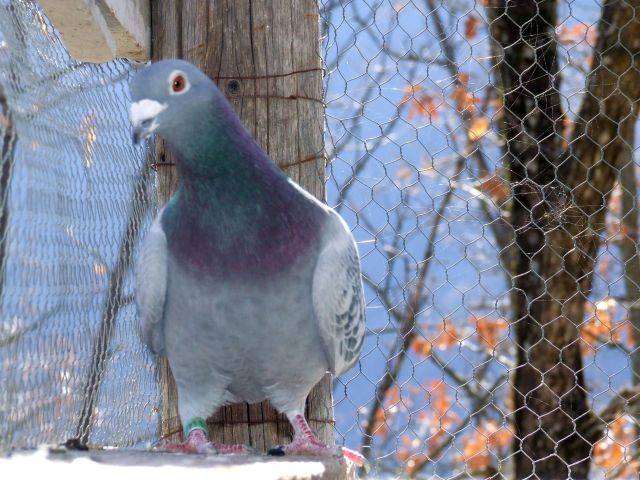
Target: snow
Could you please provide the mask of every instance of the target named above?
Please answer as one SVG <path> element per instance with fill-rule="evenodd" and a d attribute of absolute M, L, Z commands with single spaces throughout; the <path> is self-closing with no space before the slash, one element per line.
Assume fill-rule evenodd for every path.
<path fill-rule="evenodd" d="M 191 480 L 206 479 L 227 480 L 253 479 L 270 480 L 299 479 L 341 479 L 354 478 L 353 472 L 349 472 L 338 460 L 322 460 L 304 457 L 293 459 L 257 456 L 221 456 L 185 455 L 136 450 L 104 450 L 84 452 L 52 449 L 44 447 L 34 451 L 14 453 L 7 457 L 0 456 L 0 469 L 3 478 L 46 478 L 50 480 L 60 479 L 107 480 L 135 480 L 151 478 L 155 480 L 174 480 L 188 477 Z"/>

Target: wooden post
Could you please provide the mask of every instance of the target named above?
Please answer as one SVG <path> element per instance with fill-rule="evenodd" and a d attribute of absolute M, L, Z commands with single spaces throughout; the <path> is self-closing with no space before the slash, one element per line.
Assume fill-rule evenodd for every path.
<path fill-rule="evenodd" d="M 153 61 L 168 58 L 184 58 L 196 64 L 217 82 L 251 132 L 279 166 L 292 178 L 318 198 L 324 199 L 323 111 L 321 58 L 319 54 L 319 19 L 317 3 L 313 0 L 154 0 L 151 7 L 152 29 L 151 48 Z M 248 444 L 262 451 L 274 445 L 290 441 L 290 427 L 285 417 L 278 415 L 267 402 L 253 405 L 241 404 L 225 407 L 207 420 L 213 441 Z M 324 442 L 334 443 L 331 381 L 328 374 L 311 393 L 307 402 L 307 413 L 312 427 Z M 175 430 L 176 396 L 168 366 L 163 362 L 163 436 Z M 158 176 L 161 199 L 166 200 L 175 183 L 175 172 L 173 166 L 160 166 Z"/>

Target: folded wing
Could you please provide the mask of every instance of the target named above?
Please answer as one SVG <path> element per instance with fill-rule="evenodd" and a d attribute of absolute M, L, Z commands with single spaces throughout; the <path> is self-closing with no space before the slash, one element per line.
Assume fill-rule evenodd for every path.
<path fill-rule="evenodd" d="M 164 354 L 164 310 L 167 285 L 167 241 L 160 220 L 162 211 L 153 223 L 147 236 L 144 240 L 135 266 L 136 290 L 136 302 L 140 324 L 140 334 L 143 341 L 156 354 Z"/>
<path fill-rule="evenodd" d="M 338 375 L 346 371 L 356 363 L 359 357 L 365 333 L 365 304 L 361 276 L 359 255 L 353 238 L 346 225 L 338 215 L 332 212 L 333 231 L 321 252 L 315 269 L 313 281 L 313 306 L 332 372 Z"/>

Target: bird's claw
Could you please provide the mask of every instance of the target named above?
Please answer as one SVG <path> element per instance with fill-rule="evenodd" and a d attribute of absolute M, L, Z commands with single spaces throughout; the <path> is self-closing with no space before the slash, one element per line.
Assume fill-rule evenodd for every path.
<path fill-rule="evenodd" d="M 185 442 L 163 442 L 157 445 L 157 449 L 164 452 L 190 454 L 218 454 L 219 452 L 215 445 L 207 440 L 207 435 L 201 430 L 197 429 L 190 432 Z"/>
<path fill-rule="evenodd" d="M 279 445 L 269 449 L 268 454 L 272 456 L 299 455 L 304 455 L 324 457 L 330 457 L 343 458 L 353 463 L 358 467 L 369 471 L 369 465 L 365 458 L 359 453 L 345 447 L 336 446 L 332 447 L 317 441 L 295 441 L 287 445 Z"/>
<path fill-rule="evenodd" d="M 258 451 L 252 447 L 242 444 L 228 444 L 214 443 L 213 445 L 220 454 L 227 455 L 259 455 Z"/>
<path fill-rule="evenodd" d="M 179 443 L 169 442 L 161 444 L 156 447 L 159 451 L 172 453 L 195 454 L 216 454 L 220 453 L 212 443 L 208 442 L 204 444 L 195 445 L 188 442 Z"/>
<path fill-rule="evenodd" d="M 354 450 L 349 449 L 345 447 L 341 447 L 342 456 L 347 459 L 353 463 L 358 467 L 364 469 L 367 474 L 370 469 L 370 464 L 363 455 L 358 452 Z"/>

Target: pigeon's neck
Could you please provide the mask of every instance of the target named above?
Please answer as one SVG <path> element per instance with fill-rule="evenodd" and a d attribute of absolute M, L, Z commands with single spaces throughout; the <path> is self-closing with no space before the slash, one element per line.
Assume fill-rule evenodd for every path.
<path fill-rule="evenodd" d="M 217 109 L 217 116 L 213 121 L 201 126 L 206 127 L 206 131 L 198 132 L 202 134 L 197 146 L 181 151 L 176 163 L 179 180 L 179 208 L 192 209 L 196 206 L 198 212 L 206 213 L 207 218 L 218 221 L 225 215 L 223 209 L 233 208 L 243 219 L 251 220 L 261 215 L 263 210 L 281 203 L 293 188 L 288 179 L 258 145 L 226 103 Z"/>
<path fill-rule="evenodd" d="M 163 227 L 182 264 L 211 275 L 241 273 L 253 275 L 257 272 L 269 274 L 290 266 L 298 259 L 307 254 L 318 238 L 323 219 L 322 210 L 298 190 L 258 146 L 232 112 L 222 111 L 219 118 L 209 124 L 207 137 L 190 150 L 178 151 L 181 156 L 176 162 L 180 179 L 179 187 L 163 216 Z"/>
<path fill-rule="evenodd" d="M 284 176 L 252 137 L 221 93 L 216 91 L 216 97 L 202 117 L 194 120 L 189 129 L 183 129 L 170 135 L 172 148 L 178 155 L 177 167 L 181 188 L 191 191 L 204 190 L 208 191 L 213 188 L 223 189 L 231 183 L 249 182 L 256 177 L 256 172 L 260 173 L 261 179 L 267 182 L 281 182 L 286 180 Z"/>

